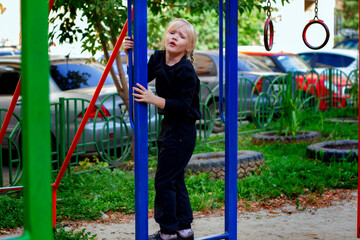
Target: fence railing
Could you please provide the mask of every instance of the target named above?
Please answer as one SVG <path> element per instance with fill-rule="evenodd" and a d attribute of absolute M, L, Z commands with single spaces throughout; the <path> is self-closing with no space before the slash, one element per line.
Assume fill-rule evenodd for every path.
<path fill-rule="evenodd" d="M 264 76 L 253 82 L 245 78 L 239 78 L 238 118 L 240 123 L 244 120 L 252 121 L 258 129 L 266 129 L 274 119 L 274 115 L 281 112 L 282 105 L 281 101 L 287 97 L 292 97 L 300 93 L 303 100 L 307 100 L 307 107 L 315 107 L 324 110 L 358 104 L 358 70 L 354 71 L 348 76 L 336 69 L 328 69 L 319 74 L 314 71 L 305 73 L 297 72 L 290 72 L 274 79 Z M 121 164 L 131 153 L 132 138 L 133 132 L 130 126 L 128 113 L 124 104 L 118 104 L 119 94 L 111 94 L 102 99 L 99 103 L 86 126 L 71 160 L 70 166 L 77 165 L 81 156 L 85 154 L 96 154 L 104 161 L 115 166 Z M 77 129 L 89 103 L 89 100 L 78 98 L 60 98 L 59 102 L 51 104 L 51 139 L 52 145 L 51 155 L 53 171 L 58 171 L 76 133 Z M 16 185 L 21 178 L 22 171 L 21 152 L 21 118 L 18 114 L 14 113 L 6 135 L 0 149 L 0 187 Z M 200 106 L 203 118 L 197 121 L 198 141 L 204 141 L 214 132 L 221 132 L 224 127 L 219 115 L 219 109 L 218 86 L 212 89 L 201 83 Z M 153 106 L 148 106 L 148 133 L 149 148 L 156 149 L 156 140 L 159 133 L 162 116 L 157 113 L 157 109 Z M 0 122 L 6 113 L 7 109 L 0 109 Z"/>

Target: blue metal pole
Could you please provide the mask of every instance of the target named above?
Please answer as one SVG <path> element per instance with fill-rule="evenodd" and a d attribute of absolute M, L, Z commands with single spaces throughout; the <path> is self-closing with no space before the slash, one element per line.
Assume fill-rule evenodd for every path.
<path fill-rule="evenodd" d="M 147 103 L 137 103 L 136 101 L 134 110 L 135 114 L 135 183 L 135 223 L 136 239 L 141 240 L 148 239 L 148 138 L 147 107 Z M 134 83 L 139 83 L 147 89 L 147 5 L 146 0 L 134 0 Z"/>
<path fill-rule="evenodd" d="M 133 97 L 132 95 L 133 91 L 132 87 L 133 87 L 134 76 L 133 75 L 133 69 L 132 50 L 129 50 L 128 53 L 128 64 L 129 62 L 128 71 L 129 93 L 129 118 L 130 124 L 133 130 L 135 130 L 135 128 L 133 120 Z M 128 36 L 132 37 L 132 0 L 128 0 L 127 3 L 127 10 L 128 16 L 127 20 L 128 24 Z"/>
<path fill-rule="evenodd" d="M 226 122 L 223 110 L 223 76 L 224 78 L 223 73 L 223 0 L 220 0 L 219 3 L 219 113 L 220 117 L 224 124 Z"/>
<path fill-rule="evenodd" d="M 237 108 L 237 91 L 238 87 L 237 72 L 237 12 L 237 0 L 227 0 L 226 5 L 225 32 L 226 36 L 225 43 L 225 77 L 226 81 L 225 90 L 226 97 L 225 118 L 226 122 L 225 127 L 225 230 L 229 235 L 228 240 L 237 240 Z"/>

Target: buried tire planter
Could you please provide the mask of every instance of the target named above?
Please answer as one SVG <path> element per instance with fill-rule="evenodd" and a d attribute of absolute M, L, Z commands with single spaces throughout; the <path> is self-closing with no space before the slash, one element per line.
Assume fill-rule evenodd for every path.
<path fill-rule="evenodd" d="M 315 159 L 320 159 L 324 161 L 324 162 L 337 161 L 345 160 L 350 161 L 356 161 L 358 157 L 358 140 L 340 140 L 336 141 L 321 142 L 313 144 L 307 147 L 307 151 L 306 152 L 309 157 Z"/>
<path fill-rule="evenodd" d="M 220 152 L 213 152 L 209 153 L 197 154 L 193 155 L 184 171 L 189 173 L 189 169 L 193 173 L 204 172 L 210 174 L 212 179 L 224 179 L 225 175 L 225 152 L 224 151 Z M 264 157 L 262 153 L 254 151 L 246 150 L 239 150 L 237 153 L 237 173 L 238 179 L 244 178 L 264 164 Z"/>
<path fill-rule="evenodd" d="M 253 135 L 251 140 L 254 145 L 260 145 L 264 143 L 278 143 L 276 142 L 285 143 L 289 143 L 308 142 L 312 142 L 317 140 L 320 139 L 321 135 L 319 132 L 313 131 L 298 131 L 296 136 L 288 135 L 287 136 L 283 135 L 278 135 L 278 131 L 269 131 L 267 132 L 260 132 Z"/>

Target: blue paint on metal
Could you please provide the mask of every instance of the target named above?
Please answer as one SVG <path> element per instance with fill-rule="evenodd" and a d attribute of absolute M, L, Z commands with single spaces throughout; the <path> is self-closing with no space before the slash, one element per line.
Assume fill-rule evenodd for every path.
<path fill-rule="evenodd" d="M 224 124 L 226 122 L 223 110 L 223 99 L 224 101 L 223 94 L 223 0 L 219 1 L 219 113 L 220 117 Z"/>
<path fill-rule="evenodd" d="M 199 238 L 195 239 L 198 240 L 211 240 L 224 239 L 228 239 L 229 235 L 228 233 L 223 233 L 225 234 L 222 234 L 210 236 Z"/>
<path fill-rule="evenodd" d="M 226 45 L 225 62 L 225 77 L 226 81 L 225 90 L 226 103 L 225 152 L 225 233 L 217 235 L 205 237 L 199 239 L 223 239 L 236 240 L 237 236 L 237 87 L 238 83 L 237 78 L 237 1 L 233 0 L 228 0 L 226 3 L 226 25 L 225 30 L 226 36 L 225 47 Z M 135 103 L 135 198 L 136 224 L 135 228 L 136 234 L 136 239 L 142 240 L 148 238 L 148 152 L 148 148 L 147 137 L 148 133 L 147 114 L 147 104 Z M 146 0 L 134 0 L 134 39 L 137 39 L 134 43 L 134 80 L 147 88 L 147 69 L 147 23 Z M 221 17 L 220 21 L 222 26 L 222 5 L 221 8 Z M 222 55 L 222 48 L 219 53 Z"/>
<path fill-rule="evenodd" d="M 147 103 L 139 103 L 135 102 L 134 106 L 135 118 L 135 186 L 135 204 L 136 218 L 135 222 L 136 238 L 138 240 L 148 239 L 148 144 Z M 135 83 L 139 83 L 147 89 L 147 10 L 147 5 L 146 0 L 134 0 L 134 77 Z"/>
<path fill-rule="evenodd" d="M 238 39 L 237 30 L 237 5 L 238 1 L 232 0 L 227 0 L 225 7 L 226 14 L 225 19 L 225 31 L 226 37 L 225 42 L 226 46 L 225 53 L 225 77 L 226 81 L 225 90 L 226 98 L 225 117 L 226 121 L 225 128 L 225 230 L 229 235 L 228 240 L 237 240 L 237 158 L 237 98 L 237 91 L 238 87 L 237 74 L 237 37 Z"/>
<path fill-rule="evenodd" d="M 135 130 L 135 128 L 133 120 L 133 95 L 132 97 L 133 89 L 134 77 L 133 74 L 133 66 L 132 61 L 133 63 L 132 56 L 132 50 L 129 50 L 128 53 L 128 64 L 129 62 L 128 71 L 129 91 L 129 116 L 130 124 L 133 130 Z M 132 37 L 132 0 L 128 0 L 127 3 L 128 8 L 127 11 L 128 15 L 127 19 L 128 27 L 128 36 Z"/>

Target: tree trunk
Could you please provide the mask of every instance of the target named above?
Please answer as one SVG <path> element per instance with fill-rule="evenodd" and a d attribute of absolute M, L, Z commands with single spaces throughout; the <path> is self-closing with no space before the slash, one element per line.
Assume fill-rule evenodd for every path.
<path fill-rule="evenodd" d="M 130 112 L 129 109 L 129 101 L 130 97 L 128 94 L 129 90 L 128 87 L 128 83 L 126 80 L 126 79 L 122 66 L 121 56 L 122 55 L 118 54 L 116 56 L 116 61 L 119 74 L 120 78 L 120 82 L 122 86 L 126 86 L 127 91 L 125 95 L 127 96 L 126 100 L 122 97 L 123 100 L 125 104 L 125 100 L 126 101 L 128 112 Z M 134 133 L 133 131 L 132 142 L 132 148 L 131 155 L 133 161 L 135 158 L 134 139 Z M 113 46 L 115 46 L 117 41 L 113 36 L 111 39 Z M 133 118 L 133 116 L 129 116 L 129 118 Z M 128 78 L 129 80 L 129 77 Z"/>

